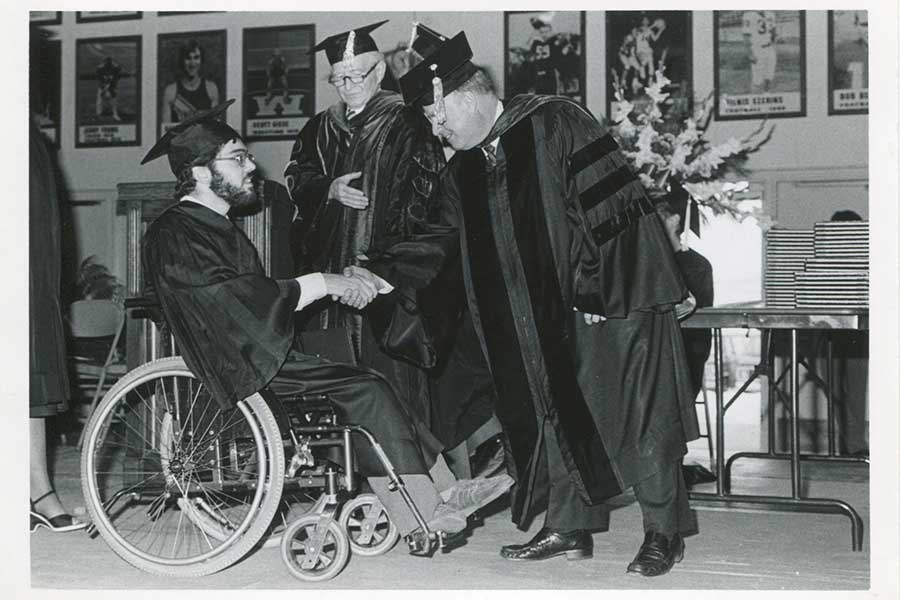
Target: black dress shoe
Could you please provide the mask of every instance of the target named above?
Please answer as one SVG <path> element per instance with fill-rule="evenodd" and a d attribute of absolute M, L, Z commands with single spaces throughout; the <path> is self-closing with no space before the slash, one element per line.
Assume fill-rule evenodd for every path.
<path fill-rule="evenodd" d="M 668 572 L 674 564 L 682 560 L 684 553 L 684 542 L 679 534 L 675 534 L 670 538 L 652 531 L 646 533 L 644 541 L 634 560 L 627 567 L 627 573 L 637 573 L 649 577 L 662 575 Z"/>
<path fill-rule="evenodd" d="M 558 531 L 544 527 L 526 544 L 507 545 L 502 547 L 500 553 L 503 558 L 520 561 L 531 560 L 542 560 L 565 554 L 568 560 L 575 560 L 591 558 L 593 554 L 593 538 L 586 530 Z"/>

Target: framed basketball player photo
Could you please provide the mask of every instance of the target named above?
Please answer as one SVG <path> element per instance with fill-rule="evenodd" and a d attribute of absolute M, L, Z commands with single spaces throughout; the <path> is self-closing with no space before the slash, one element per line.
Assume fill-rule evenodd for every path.
<path fill-rule="evenodd" d="M 142 11 L 76 11 L 76 23 L 108 21 L 138 19 L 142 18 Z"/>
<path fill-rule="evenodd" d="M 76 85 L 75 104 L 76 124 L 75 147 L 137 146 L 141 145 L 141 36 L 121 36 L 117 37 L 80 39 L 76 41 Z"/>
<path fill-rule="evenodd" d="M 828 10 L 828 115 L 863 114 L 868 113 L 868 77 L 869 73 L 868 52 L 868 12 L 864 10 Z"/>
<path fill-rule="evenodd" d="M 504 13 L 504 96 L 508 98 L 521 93 L 552 94 L 567 96 L 580 103 L 585 105 L 585 62 L 584 51 L 585 29 L 585 11 L 516 11 Z"/>
<path fill-rule="evenodd" d="M 227 36 L 225 29 L 204 31 L 182 32 L 159 35 L 157 47 L 157 132 L 160 137 L 173 126 L 200 111 L 211 108 L 225 101 Z"/>
<path fill-rule="evenodd" d="M 657 72 L 670 81 L 663 90 L 670 95 L 664 103 L 668 115 L 686 115 L 691 111 L 693 93 L 692 82 L 692 70 L 691 11 L 606 11 L 607 115 L 614 115 L 621 101 L 632 103 L 650 100 L 645 89 L 657 82 Z"/>
<path fill-rule="evenodd" d="M 292 140 L 315 110 L 315 55 L 310 53 L 315 41 L 315 28 L 312 24 L 244 29 L 243 54 L 243 136 L 248 140 Z"/>
<path fill-rule="evenodd" d="M 806 70 L 805 11 L 737 10 L 733 11 L 714 11 L 714 57 L 715 117 L 720 120 L 796 117 L 806 115 Z"/>
<path fill-rule="evenodd" d="M 30 111 L 33 120 L 40 130 L 57 149 L 59 147 L 61 104 L 61 42 L 57 40 L 42 40 L 40 47 L 40 51 L 33 54 L 30 60 L 30 91 L 29 95 Z"/>

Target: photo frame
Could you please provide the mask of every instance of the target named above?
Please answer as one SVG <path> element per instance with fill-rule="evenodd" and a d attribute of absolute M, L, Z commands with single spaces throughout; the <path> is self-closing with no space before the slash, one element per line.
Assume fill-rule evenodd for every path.
<path fill-rule="evenodd" d="M 76 23 L 94 22 L 141 19 L 143 14 L 142 11 L 76 11 Z"/>
<path fill-rule="evenodd" d="M 828 15 L 828 115 L 868 114 L 868 79 L 869 75 L 868 52 L 868 12 L 864 10 L 829 10 Z"/>
<path fill-rule="evenodd" d="M 665 89 L 670 95 L 665 104 L 670 112 L 685 115 L 691 113 L 693 101 L 692 56 L 692 11 L 606 11 L 606 65 L 607 81 L 606 102 L 607 116 L 615 114 L 619 104 L 615 97 L 618 91 L 625 101 L 635 103 L 648 98 L 644 89 L 655 80 L 654 73 L 660 69 L 671 82 Z"/>
<path fill-rule="evenodd" d="M 141 145 L 141 36 L 119 36 L 113 37 L 80 39 L 76 41 L 75 147 L 137 146 Z"/>
<path fill-rule="evenodd" d="M 30 60 L 30 81 L 29 108 L 35 123 L 41 131 L 55 147 L 59 148 L 60 142 L 61 96 L 61 42 L 57 40 L 45 40 L 40 45 L 40 50 L 33 55 Z"/>
<path fill-rule="evenodd" d="M 566 96 L 582 104 L 586 104 L 585 30 L 585 11 L 514 11 L 504 13 L 504 96 L 508 98 L 521 93 L 556 94 Z"/>
<path fill-rule="evenodd" d="M 243 35 L 243 137 L 248 140 L 293 140 L 307 119 L 315 114 L 315 55 L 310 52 L 315 43 L 315 28 L 313 24 L 244 29 Z"/>
<path fill-rule="evenodd" d="M 227 33 L 225 29 L 159 34 L 157 45 L 157 103 L 156 133 L 159 138 L 176 123 L 189 117 L 198 111 L 211 108 L 225 101 L 227 86 Z"/>
<path fill-rule="evenodd" d="M 806 115 L 806 49 L 805 10 L 775 11 L 749 11 L 714 11 L 714 61 L 715 115 L 718 120 L 797 117 Z"/>
<path fill-rule="evenodd" d="M 62 20 L 62 11 L 29 11 L 29 20 L 31 24 L 46 25 L 54 25 L 61 24 Z"/>

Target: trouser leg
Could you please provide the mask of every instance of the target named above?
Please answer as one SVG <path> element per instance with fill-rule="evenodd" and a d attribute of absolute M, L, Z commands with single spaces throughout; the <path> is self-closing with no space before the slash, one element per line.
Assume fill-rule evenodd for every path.
<path fill-rule="evenodd" d="M 553 428 L 549 424 L 545 426 L 545 444 L 550 488 L 549 492 L 548 509 L 545 515 L 544 526 L 552 529 L 566 531 L 581 529 L 596 531 L 606 531 L 609 527 L 609 508 L 605 503 L 591 505 L 585 502 L 576 490 L 563 461 Z"/>
<path fill-rule="evenodd" d="M 669 537 L 678 532 L 683 536 L 694 534 L 697 530 L 696 519 L 689 505 L 687 492 L 681 469 L 682 458 L 667 464 L 655 474 L 634 485 L 634 494 L 642 510 L 644 532 L 653 531 Z"/>
<path fill-rule="evenodd" d="M 390 518 L 397 526 L 401 535 L 406 535 L 420 526 L 399 491 L 390 491 L 388 487 L 390 481 L 388 477 L 371 477 L 367 479 L 373 491 L 384 506 Z M 404 475 L 402 478 L 406 488 L 426 523 L 434 515 L 435 509 L 440 502 L 439 494 L 434 484 L 427 475 Z"/>

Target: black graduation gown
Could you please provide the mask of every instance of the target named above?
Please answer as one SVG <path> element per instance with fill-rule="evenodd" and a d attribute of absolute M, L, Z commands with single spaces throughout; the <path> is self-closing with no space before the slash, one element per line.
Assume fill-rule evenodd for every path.
<path fill-rule="evenodd" d="M 714 302 L 714 290 L 712 266 L 704 256 L 690 248 L 675 253 L 675 258 L 687 286 L 697 301 L 697 308 L 711 307 Z M 702 329 L 684 328 L 682 334 L 689 368 L 692 387 L 692 394 L 695 399 L 702 387 L 705 365 L 711 351 L 712 335 L 710 329 Z"/>
<path fill-rule="evenodd" d="M 65 350 L 65 334 L 61 309 L 61 221 L 56 169 L 42 133 L 30 121 L 29 130 L 29 318 L 30 417 L 35 418 L 53 416 L 67 409 L 69 395 Z"/>
<path fill-rule="evenodd" d="M 157 297 L 187 365 L 225 409 L 272 383 L 278 393 L 326 393 L 346 421 L 371 430 L 399 473 L 425 473 L 435 454 L 423 454 L 421 441 L 411 419 L 382 376 L 370 370 L 343 365 L 300 354 L 294 340 L 294 313 L 301 291 L 296 279 L 276 280 L 266 277 L 256 249 L 242 231 L 227 218 L 196 202 L 183 201 L 167 209 L 152 223 L 144 239 L 143 257 L 149 292 Z M 365 475 L 380 475 L 384 472 L 367 442 L 355 445 L 360 471 Z"/>
<path fill-rule="evenodd" d="M 698 435 L 683 347 L 672 306 L 687 295 L 667 239 L 644 192 L 609 133 L 578 104 L 558 97 L 520 96 L 511 100 L 483 145 L 500 138 L 495 164 L 489 163 L 480 147 L 457 153 L 450 161 L 444 188 L 450 207 L 449 222 L 459 225 L 468 302 L 498 389 L 497 413 L 506 431 L 517 485 L 512 498 L 513 520 L 521 526 L 546 507 L 546 470 L 542 437 L 546 421 L 551 424 L 572 480 L 584 500 L 593 503 L 620 493 L 686 453 L 686 442 Z M 575 309 L 607 317 L 604 323 L 587 327 Z"/>

